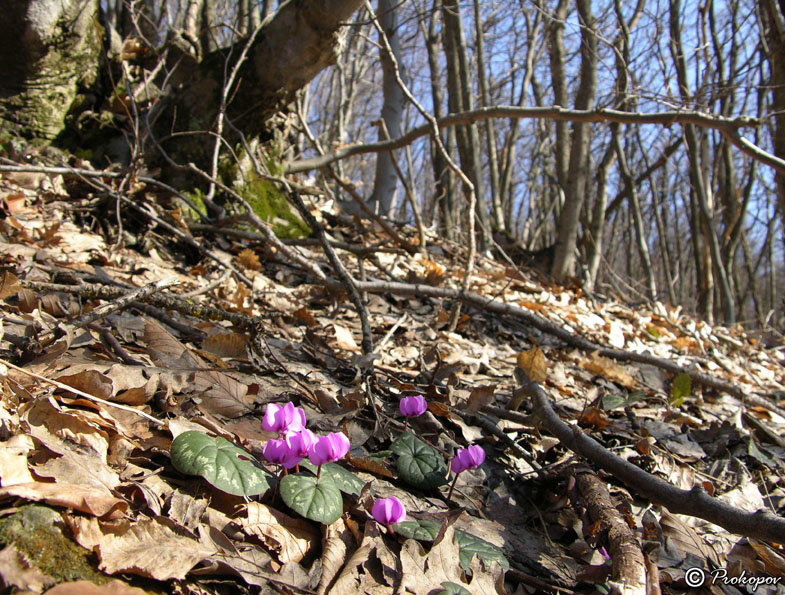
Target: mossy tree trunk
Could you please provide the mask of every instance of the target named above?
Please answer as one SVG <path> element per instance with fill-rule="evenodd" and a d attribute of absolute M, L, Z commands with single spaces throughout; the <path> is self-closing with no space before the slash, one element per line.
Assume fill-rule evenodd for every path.
<path fill-rule="evenodd" d="M 76 98 L 78 88 L 95 80 L 102 57 L 101 28 L 98 22 L 98 0 L 5 0 L 8 5 L 0 24 L 0 126 L 17 135 L 50 141 L 64 131 L 66 114 Z M 289 0 L 256 36 L 229 96 L 225 114 L 233 126 L 224 127 L 225 132 L 238 128 L 249 139 L 263 135 L 269 127 L 269 119 L 287 105 L 297 92 L 335 59 L 344 25 L 361 5 L 363 0 Z M 162 143 L 168 154 L 181 163 L 192 161 L 206 168 L 215 138 L 207 133 L 215 129 L 225 82 L 247 41 L 241 38 L 229 47 L 205 52 L 203 61 L 199 62 L 184 53 L 173 57 L 170 69 L 159 69 L 162 80 L 153 82 L 163 88 L 163 96 L 156 97 L 149 120 L 143 113 L 138 114 L 141 131 L 147 121 L 156 121 L 152 140 Z M 171 134 L 185 131 L 206 133 L 194 135 Z M 153 145 L 147 145 L 151 155 L 157 154 Z M 101 97 L 94 104 L 101 105 Z"/>
<path fill-rule="evenodd" d="M 50 141 L 64 129 L 66 115 L 77 99 L 79 89 L 92 84 L 96 79 L 102 49 L 101 38 L 102 29 L 97 20 L 98 0 L 3 0 L 3 14 L 0 20 L 0 129 L 3 133 Z"/>

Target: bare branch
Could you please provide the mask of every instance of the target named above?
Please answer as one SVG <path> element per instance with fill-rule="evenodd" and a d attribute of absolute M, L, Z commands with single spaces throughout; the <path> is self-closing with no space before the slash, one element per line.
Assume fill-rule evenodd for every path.
<path fill-rule="evenodd" d="M 559 107 L 533 107 L 493 106 L 446 116 L 436 121 L 439 128 L 468 124 L 491 118 L 549 119 L 560 121 L 599 123 L 616 122 L 624 124 L 654 124 L 668 127 L 675 124 L 691 124 L 720 131 L 731 142 L 741 150 L 755 159 L 763 162 L 785 174 L 785 160 L 769 153 L 740 136 L 737 129 L 760 126 L 760 119 L 744 116 L 729 118 L 693 111 L 675 111 L 656 113 L 627 112 L 609 109 L 587 110 L 572 110 Z M 413 129 L 399 138 L 390 141 L 352 145 L 318 157 L 292 162 L 286 166 L 286 173 L 297 173 L 320 168 L 334 162 L 354 155 L 387 151 L 400 148 L 432 132 L 432 124 L 428 123 Z"/>

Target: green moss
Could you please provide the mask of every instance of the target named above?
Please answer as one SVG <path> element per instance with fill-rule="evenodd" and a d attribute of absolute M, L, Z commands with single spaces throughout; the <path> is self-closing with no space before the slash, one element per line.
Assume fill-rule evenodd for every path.
<path fill-rule="evenodd" d="M 89 552 L 65 537 L 57 525 L 63 522 L 58 512 L 43 506 L 29 505 L 20 508 L 18 512 L 0 520 L 0 545 L 12 545 L 22 553 L 31 566 L 37 568 L 43 573 L 55 579 L 57 583 L 86 580 L 99 584 L 109 581 L 108 577 L 97 572 L 88 561 Z"/>
<path fill-rule="evenodd" d="M 196 209 L 203 215 L 208 215 L 207 207 L 203 199 L 204 193 L 198 188 L 191 191 L 183 191 L 182 194 L 188 198 Z M 181 207 L 184 213 L 192 219 L 196 220 L 200 218 L 198 213 L 195 213 L 192 206 L 179 199 L 175 198 L 175 202 Z"/>
<path fill-rule="evenodd" d="M 285 196 L 276 186 L 273 182 L 253 177 L 241 187 L 236 190 L 249 204 L 256 215 L 271 225 L 277 236 L 283 238 L 297 238 L 306 237 L 311 234 L 311 230 L 292 209 Z"/>

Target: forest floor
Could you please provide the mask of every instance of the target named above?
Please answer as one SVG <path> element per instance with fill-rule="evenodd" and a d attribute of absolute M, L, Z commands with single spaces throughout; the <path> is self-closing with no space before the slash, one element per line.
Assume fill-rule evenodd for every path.
<path fill-rule="evenodd" d="M 465 266 L 460 248 L 433 239 L 426 256 L 406 254 L 381 230 L 311 209 L 339 244 L 336 251 L 351 275 L 380 283 L 364 299 L 377 358 L 363 357 L 361 319 L 345 293 L 319 280 L 261 237 L 224 228 L 195 229 L 182 209 L 140 182 L 132 188 L 136 209 L 73 175 L 13 173 L 0 180 L 4 219 L 0 220 L 2 339 L 0 423 L 0 582 L 8 593 L 533 593 L 686 592 L 702 572 L 704 593 L 785 593 L 785 537 L 780 518 L 747 512 L 785 510 L 785 345 L 731 328 L 712 327 L 669 308 L 631 305 L 550 283 L 535 273 L 480 257 L 468 289 L 488 301 L 465 302 L 455 331 L 447 330 Z M 280 471 L 261 456 L 265 443 L 276 436 L 261 429 L 265 407 L 290 402 L 304 410 L 308 427 L 318 435 L 343 431 L 352 448 L 320 485 L 340 488 L 338 519 L 327 513 L 333 493 L 310 492 L 307 506 L 286 504 L 287 482 L 272 488 Z M 481 467 L 461 473 L 448 502 L 451 481 L 422 478 L 429 463 L 443 474 L 456 450 L 472 444 L 481 446 L 487 455 Z M 370 513 L 374 500 L 394 496 L 405 505 L 408 522 L 392 530 L 376 523 Z M 197 436 L 213 458 L 174 465 L 171 444 Z M 292 240 L 285 245 L 334 276 L 320 245 Z M 398 401 L 423 394 L 429 411 L 404 423 Z M 229 274 L 199 249 L 207 250 L 243 275 Z M 629 480 L 619 459 L 646 473 Z M 398 229 L 398 234 L 416 244 L 414 229 Z M 713 515 L 715 502 L 726 503 L 725 514 Z M 558 434 L 559 419 L 571 425 L 567 434 Z M 300 477 L 312 481 L 303 464 Z"/>

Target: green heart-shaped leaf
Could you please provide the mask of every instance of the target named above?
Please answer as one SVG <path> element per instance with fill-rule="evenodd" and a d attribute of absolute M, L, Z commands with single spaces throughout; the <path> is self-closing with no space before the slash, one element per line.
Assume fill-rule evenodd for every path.
<path fill-rule="evenodd" d="M 210 484 L 221 490 L 234 495 L 251 496 L 265 493 L 274 483 L 274 478 L 259 465 L 258 461 L 248 452 L 221 437 L 212 437 L 199 431 L 187 431 L 174 438 L 170 451 L 171 460 L 175 468 L 182 473 L 201 476 Z"/>
<path fill-rule="evenodd" d="M 337 520 L 343 512 L 343 502 L 340 490 L 331 480 L 323 476 L 318 480 L 314 476 L 294 475 L 288 475 L 280 480 L 280 492 L 284 501 L 290 508 L 306 518 L 328 525 Z"/>
<path fill-rule="evenodd" d="M 394 525 L 394 532 L 408 538 L 424 541 L 434 541 L 438 535 L 442 524 L 432 521 L 426 520 L 410 519 Z"/>
<path fill-rule="evenodd" d="M 441 585 L 444 589 L 438 593 L 440 595 L 472 595 L 471 592 L 466 589 L 460 585 L 456 583 L 446 581 L 441 583 Z"/>
<path fill-rule="evenodd" d="M 356 496 L 360 495 L 365 483 L 355 475 L 340 465 L 333 463 L 324 463 L 321 468 L 321 477 L 329 479 L 344 493 Z M 317 467 L 312 464 L 307 459 L 303 459 L 299 464 L 301 468 L 304 468 L 316 475 L 317 473 Z"/>
<path fill-rule="evenodd" d="M 391 450 L 398 455 L 397 468 L 402 479 L 413 486 L 422 489 L 428 489 L 437 487 L 446 483 L 447 468 L 443 458 L 436 450 L 407 431 L 402 434 L 391 446 Z"/>
<path fill-rule="evenodd" d="M 484 563 L 498 562 L 505 571 L 509 570 L 510 566 L 508 561 L 500 548 L 472 534 L 459 530 L 455 530 L 455 542 L 460 548 L 460 552 L 459 557 L 461 565 L 466 572 L 470 572 L 471 561 L 475 553 Z"/>

